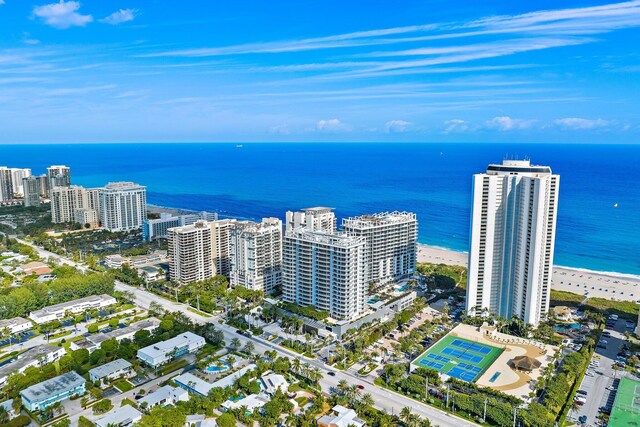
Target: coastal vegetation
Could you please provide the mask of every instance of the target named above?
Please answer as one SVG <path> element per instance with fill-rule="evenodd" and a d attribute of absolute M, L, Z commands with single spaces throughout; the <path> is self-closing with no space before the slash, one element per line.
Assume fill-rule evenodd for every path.
<path fill-rule="evenodd" d="M 637 321 L 639 312 L 639 305 L 632 301 L 617 301 L 600 298 L 590 298 L 577 294 L 565 291 L 560 291 L 551 289 L 551 306 L 557 306 L 580 307 L 581 310 L 589 311 L 607 315 L 615 314 L 624 319 Z"/>
<path fill-rule="evenodd" d="M 425 263 L 417 263 L 417 271 L 424 277 L 426 282 L 430 289 L 440 289 L 449 290 L 457 287 L 466 288 L 467 272 L 467 268 L 462 266 L 441 264 Z"/>

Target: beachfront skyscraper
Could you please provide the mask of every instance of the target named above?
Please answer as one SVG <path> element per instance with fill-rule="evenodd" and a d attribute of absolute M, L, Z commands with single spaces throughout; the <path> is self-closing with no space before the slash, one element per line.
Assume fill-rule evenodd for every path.
<path fill-rule="evenodd" d="M 40 206 L 41 187 L 40 184 L 41 182 L 40 177 L 32 176 L 22 177 L 22 186 L 24 201 L 24 206 L 27 207 Z"/>
<path fill-rule="evenodd" d="M 485 311 L 508 319 L 515 315 L 526 323 L 536 326 L 549 308 L 559 183 L 559 175 L 553 175 L 550 167 L 530 165 L 529 160 L 506 160 L 501 164 L 489 164 L 486 173 L 473 175 L 472 211 L 466 310 L 471 315 L 481 315 Z"/>
<path fill-rule="evenodd" d="M 14 195 L 17 194 L 24 196 L 23 183 L 23 178 L 31 176 L 32 172 L 30 168 L 11 168 L 12 181 L 13 191 Z"/>
<path fill-rule="evenodd" d="M 209 224 L 205 221 L 200 220 L 192 224 L 168 229 L 168 256 L 170 260 L 169 267 L 170 279 L 176 283 L 185 284 L 192 282 L 206 280 L 212 278 L 215 274 L 215 270 L 212 257 L 211 236 L 211 229 Z"/>
<path fill-rule="evenodd" d="M 77 222 L 82 224 L 89 223 L 95 225 L 98 221 L 100 211 L 98 194 L 99 189 L 95 188 L 91 189 L 87 189 L 81 186 L 74 186 L 61 186 L 52 188 L 50 192 L 52 221 L 54 223 Z M 76 214 L 77 210 L 83 211 Z"/>
<path fill-rule="evenodd" d="M 368 281 L 382 285 L 408 277 L 416 271 L 417 232 L 417 221 L 415 213 L 394 211 L 360 216 L 342 220 L 342 230 L 349 235 L 365 237 L 367 244 Z"/>
<path fill-rule="evenodd" d="M 104 187 L 99 189 L 100 213 L 102 227 L 110 231 L 115 232 L 136 230 L 142 228 L 143 220 L 146 219 L 146 187 L 130 182 L 114 182 L 108 184 Z"/>
<path fill-rule="evenodd" d="M 298 212 L 286 211 L 286 231 L 301 227 L 309 231 L 328 232 L 332 232 L 336 231 L 337 225 L 337 221 L 332 208 L 322 207 L 311 207 Z"/>
<path fill-rule="evenodd" d="M 364 237 L 350 236 L 344 233 L 313 232 L 300 227 L 286 231 L 284 242 L 283 271 L 283 300 L 303 306 L 312 306 L 330 313 L 331 317 L 342 320 L 351 320 L 357 318 L 364 312 L 367 289 L 366 239 Z"/>
<path fill-rule="evenodd" d="M 62 187 L 69 187 L 71 184 L 70 172 L 70 168 L 66 166 L 62 165 L 54 165 L 47 168 L 47 175 L 49 179 L 49 188 Z"/>
<path fill-rule="evenodd" d="M 231 229 L 230 252 L 230 282 L 232 286 L 242 286 L 254 290 L 260 290 L 266 293 L 273 293 L 281 284 L 282 252 L 282 222 L 275 218 L 263 218 L 261 223 L 246 221 L 240 221 Z"/>
<path fill-rule="evenodd" d="M 0 201 L 5 201 L 10 200 L 14 198 L 13 190 L 11 169 L 4 167 L 0 167 Z"/>
<path fill-rule="evenodd" d="M 238 220 L 232 219 L 223 219 L 210 222 L 211 228 L 213 259 L 217 274 L 226 276 L 229 279 L 231 275 L 231 237 L 233 228 L 238 224 Z"/>

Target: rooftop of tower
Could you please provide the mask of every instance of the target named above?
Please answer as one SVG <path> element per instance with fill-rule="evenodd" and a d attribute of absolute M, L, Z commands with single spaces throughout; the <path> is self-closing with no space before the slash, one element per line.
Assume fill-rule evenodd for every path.
<path fill-rule="evenodd" d="M 526 159 L 524 160 L 503 160 L 502 164 L 490 164 L 487 169 L 487 173 L 496 172 L 519 173 L 552 173 L 550 166 L 535 165 L 531 165 L 530 160 Z"/>

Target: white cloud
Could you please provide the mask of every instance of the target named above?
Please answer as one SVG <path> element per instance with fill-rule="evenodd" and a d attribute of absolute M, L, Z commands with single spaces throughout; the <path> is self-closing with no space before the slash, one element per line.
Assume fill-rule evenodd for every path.
<path fill-rule="evenodd" d="M 68 1 L 60 0 L 60 2 L 35 7 L 33 11 L 34 15 L 40 18 L 48 25 L 58 29 L 66 29 L 75 26 L 84 26 L 93 21 L 93 17 L 90 15 L 81 15 L 78 11 L 80 7 L 80 3 L 75 1 Z"/>
<path fill-rule="evenodd" d="M 23 35 L 23 43 L 30 45 L 35 45 L 40 44 L 40 40 L 33 38 L 32 38 L 28 32 L 24 32 Z"/>
<path fill-rule="evenodd" d="M 0 0 L 0 5 L 1 5 L 5 4 L 5 0 Z"/>
<path fill-rule="evenodd" d="M 336 118 L 332 119 L 318 121 L 316 125 L 315 130 L 319 132 L 332 132 L 345 131 L 349 130 L 349 127 Z"/>
<path fill-rule="evenodd" d="M 499 116 L 485 122 L 485 128 L 501 131 L 523 130 L 531 128 L 535 122 L 534 120 L 515 119 L 508 116 Z"/>
<path fill-rule="evenodd" d="M 444 122 L 445 128 L 443 133 L 447 134 L 450 133 L 465 132 L 471 129 L 470 123 L 464 120 L 458 119 L 451 119 L 453 120 L 448 120 Z"/>
<path fill-rule="evenodd" d="M 610 122 L 606 120 L 598 118 L 599 119 L 590 119 L 578 118 L 572 117 L 574 118 L 563 118 L 555 120 L 554 124 L 563 130 L 590 130 L 600 128 L 604 128 L 609 126 Z"/>
<path fill-rule="evenodd" d="M 118 25 L 122 23 L 134 20 L 138 10 L 132 9 L 121 9 L 100 20 L 101 22 L 113 25 Z"/>
<path fill-rule="evenodd" d="M 406 132 L 411 125 L 412 123 L 402 120 L 392 120 L 385 123 L 385 131 L 388 133 L 399 133 Z"/>
<path fill-rule="evenodd" d="M 273 126 L 269 129 L 269 133 L 273 134 L 282 135 L 289 135 L 291 132 L 289 126 L 286 124 L 280 124 L 282 125 L 277 125 Z"/>

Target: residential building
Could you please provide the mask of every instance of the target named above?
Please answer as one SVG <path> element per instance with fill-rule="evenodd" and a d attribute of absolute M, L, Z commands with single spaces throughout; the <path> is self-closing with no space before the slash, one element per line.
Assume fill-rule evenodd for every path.
<path fill-rule="evenodd" d="M 242 398 L 238 400 L 227 400 L 221 405 L 224 410 L 234 410 L 238 409 L 243 408 L 248 412 L 252 412 L 265 406 L 270 400 L 269 396 L 263 393 L 257 394 L 251 394 Z"/>
<path fill-rule="evenodd" d="M 332 412 L 319 418 L 317 422 L 318 427 L 363 427 L 366 425 L 365 421 L 359 418 L 354 410 L 340 405 L 337 405 L 332 408 Z"/>
<path fill-rule="evenodd" d="M 42 309 L 31 312 L 29 316 L 35 323 L 40 324 L 62 319 L 68 314 L 78 314 L 90 309 L 98 309 L 110 306 L 116 304 L 117 300 L 113 297 L 105 294 L 86 297 L 46 307 Z"/>
<path fill-rule="evenodd" d="M 50 192 L 51 204 L 52 222 L 56 223 L 75 222 L 82 224 L 90 223 L 97 224 L 100 210 L 99 205 L 97 202 L 98 189 L 87 189 L 81 186 L 60 186 L 52 188 Z M 85 221 L 88 219 L 92 221 Z"/>
<path fill-rule="evenodd" d="M 115 426 L 120 427 L 127 427 L 133 425 L 142 419 L 143 414 L 132 406 L 127 404 L 122 406 L 111 411 L 105 416 L 94 422 L 97 427 L 111 427 Z"/>
<path fill-rule="evenodd" d="M 27 168 L 11 168 L 12 188 L 14 195 L 19 195 L 24 197 L 23 183 L 23 179 L 32 175 L 31 169 Z"/>
<path fill-rule="evenodd" d="M 279 390 L 286 394 L 288 392 L 289 384 L 286 380 L 283 375 L 272 373 L 274 372 L 268 372 L 263 374 L 261 378 L 263 388 L 267 394 L 273 396 Z"/>
<path fill-rule="evenodd" d="M 365 237 L 352 236 L 342 233 L 329 233 L 313 232 L 300 228 L 287 231 L 284 240 L 283 287 L 283 300 L 305 306 L 312 306 L 330 313 L 331 317 L 342 320 L 351 320 L 364 313 L 367 289 L 367 279 L 366 241 Z"/>
<path fill-rule="evenodd" d="M 12 176 L 11 169 L 3 166 L 0 169 L 0 201 L 6 201 L 14 199 Z"/>
<path fill-rule="evenodd" d="M 109 332 L 90 335 L 83 339 L 72 341 L 70 345 L 70 349 L 75 351 L 81 348 L 84 348 L 92 352 L 101 346 L 102 342 L 113 339 L 119 342 L 125 339 L 132 340 L 134 339 L 137 332 L 143 330 L 154 332 L 159 326 L 160 322 L 157 318 L 152 317 L 135 322 L 122 328 L 118 328 L 114 329 Z"/>
<path fill-rule="evenodd" d="M 119 268 L 125 265 L 132 267 L 137 267 L 146 265 L 159 263 L 167 260 L 167 252 L 158 250 L 148 254 L 125 257 L 119 254 L 109 255 L 105 256 L 105 265 L 110 268 Z"/>
<path fill-rule="evenodd" d="M 17 417 L 18 414 L 16 412 L 13 407 L 14 399 L 10 399 L 0 403 L 0 407 L 4 408 L 4 409 L 7 414 L 9 420 L 12 420 L 13 418 Z"/>
<path fill-rule="evenodd" d="M 0 320 L 0 334 L 5 335 L 4 331 L 6 330 L 8 334 L 15 334 L 29 330 L 33 328 L 32 322 L 28 320 L 21 317 L 14 317 L 16 318 L 6 319 Z"/>
<path fill-rule="evenodd" d="M 141 229 L 143 222 L 146 218 L 146 187 L 130 182 L 112 182 L 99 189 L 100 209 L 100 214 L 102 227 L 109 231 L 114 232 L 129 231 Z"/>
<path fill-rule="evenodd" d="M 53 362 L 65 355 L 66 351 L 64 347 L 60 347 L 47 344 L 43 344 L 31 348 L 18 355 L 15 360 L 0 366 L 0 386 L 5 384 L 9 376 L 14 374 L 23 373 L 28 367 L 39 367 Z"/>
<path fill-rule="evenodd" d="M 204 338 L 191 332 L 185 332 L 175 337 L 140 349 L 137 351 L 137 357 L 146 364 L 154 368 L 168 362 L 174 358 L 190 353 L 195 353 L 201 349 L 205 344 Z"/>
<path fill-rule="evenodd" d="M 301 228 L 308 230 L 306 231 L 329 232 L 335 232 L 337 228 L 337 222 L 333 208 L 323 207 L 311 207 L 298 212 L 286 211 L 286 224 L 285 231 Z"/>
<path fill-rule="evenodd" d="M 266 293 L 272 293 L 281 286 L 282 250 L 282 222 L 275 218 L 263 218 L 261 223 L 246 221 L 239 221 L 231 231 L 231 243 L 230 247 L 231 259 L 231 273 L 230 282 L 232 286 L 242 286 L 249 289 L 262 291 Z"/>
<path fill-rule="evenodd" d="M 418 225 L 415 213 L 394 211 L 373 214 L 344 219 L 342 223 L 343 232 L 349 235 L 362 237 L 366 238 L 367 246 L 368 281 L 382 285 L 411 276 L 416 271 L 417 243 L 417 237 Z"/>
<path fill-rule="evenodd" d="M 211 230 L 209 223 L 202 221 L 197 221 L 195 224 L 172 228 L 168 229 L 168 246 L 169 268 L 170 279 L 177 283 L 183 284 L 210 279 L 215 275 L 215 269 L 213 264 Z"/>
<path fill-rule="evenodd" d="M 20 392 L 23 404 L 28 411 L 41 411 L 54 404 L 66 400 L 75 395 L 82 396 L 85 392 L 86 380 L 75 372 L 73 371 L 64 374 L 31 386 Z"/>
<path fill-rule="evenodd" d="M 56 187 L 69 187 L 71 184 L 70 172 L 70 168 L 66 166 L 62 165 L 54 165 L 47 168 L 47 174 L 49 182 L 49 188 L 52 189 Z"/>
<path fill-rule="evenodd" d="M 551 167 L 531 165 L 529 160 L 506 160 L 501 164 L 489 165 L 485 173 L 473 175 L 473 186 L 469 262 L 466 311 L 471 315 L 480 315 L 485 311 L 509 319 L 515 315 L 526 323 L 536 326 L 549 309 L 558 198 L 559 176 L 552 173 Z"/>
<path fill-rule="evenodd" d="M 166 213 L 161 213 L 159 219 L 145 219 L 143 222 L 143 239 L 148 242 L 160 239 L 168 238 L 168 228 L 178 227 L 193 224 L 199 220 L 208 221 L 213 221 L 217 220 L 217 214 L 204 211 L 196 213 L 176 216 Z"/>
<path fill-rule="evenodd" d="M 35 262 L 31 262 L 24 264 L 20 265 L 17 270 L 22 272 L 26 275 L 36 274 L 37 275 L 43 275 L 51 273 L 52 269 L 46 264 L 38 261 L 33 261 Z"/>
<path fill-rule="evenodd" d="M 222 220 L 217 220 L 210 223 L 211 227 L 212 247 L 214 265 L 216 270 L 216 274 L 223 275 L 229 279 L 231 275 L 231 239 L 232 231 L 240 221 L 233 219 L 224 219 Z"/>
<path fill-rule="evenodd" d="M 41 180 L 39 177 L 31 176 L 26 177 L 22 178 L 22 192 L 24 199 L 24 206 L 26 207 L 39 206 L 41 201 L 40 197 L 42 192 L 40 184 Z"/>
<path fill-rule="evenodd" d="M 131 363 L 123 359 L 117 359 L 113 361 L 89 370 L 89 379 L 93 382 L 107 380 L 112 380 L 120 378 L 128 378 L 135 374 Z"/>
<path fill-rule="evenodd" d="M 44 198 L 46 198 L 50 197 L 50 182 L 48 177 L 46 174 L 42 174 L 36 177 L 39 183 L 40 187 L 40 196 Z"/>
<path fill-rule="evenodd" d="M 160 405 L 164 406 L 169 405 L 173 405 L 177 402 L 181 401 L 185 402 L 189 400 L 188 392 L 178 387 L 173 387 L 169 385 L 166 385 L 140 399 L 138 402 L 139 406 L 147 411 L 156 406 Z"/>
<path fill-rule="evenodd" d="M 190 393 L 198 395 L 203 397 L 207 397 L 210 391 L 210 390 L 214 388 L 213 384 L 202 379 L 196 376 L 189 372 L 187 372 L 173 378 L 173 382 L 178 386 L 182 388 Z"/>
<path fill-rule="evenodd" d="M 191 415 L 187 415 L 186 418 L 185 427 L 218 427 L 216 420 L 213 418 L 208 418 L 203 414 L 195 414 Z"/>

